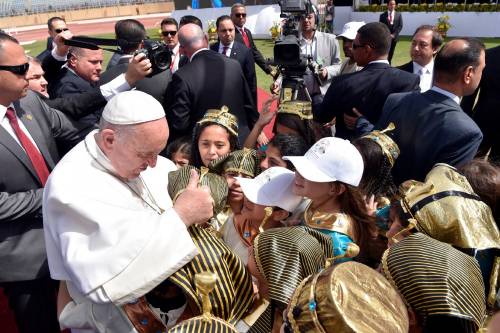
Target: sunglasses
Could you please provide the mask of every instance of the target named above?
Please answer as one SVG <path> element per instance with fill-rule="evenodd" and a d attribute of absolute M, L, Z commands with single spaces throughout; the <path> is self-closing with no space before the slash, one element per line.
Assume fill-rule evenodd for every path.
<path fill-rule="evenodd" d="M 172 36 L 172 37 L 176 35 L 177 31 L 163 31 L 161 32 L 162 36 L 166 37 L 168 36 Z"/>
<path fill-rule="evenodd" d="M 247 14 L 245 13 L 236 13 L 235 16 L 239 18 L 242 18 L 247 16 Z"/>
<path fill-rule="evenodd" d="M 63 29 L 55 29 L 54 31 L 58 34 L 64 31 L 68 31 L 70 29 L 66 28 L 61 28 Z"/>
<path fill-rule="evenodd" d="M 8 71 L 17 75 L 25 75 L 27 72 L 29 68 L 29 63 L 25 63 L 25 64 L 13 66 L 8 66 L 0 65 L 0 70 Z"/>

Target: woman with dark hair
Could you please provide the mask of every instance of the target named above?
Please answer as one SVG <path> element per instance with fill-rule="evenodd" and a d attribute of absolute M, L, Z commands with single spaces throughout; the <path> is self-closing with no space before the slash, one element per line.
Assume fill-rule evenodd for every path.
<path fill-rule="evenodd" d="M 235 150 L 239 149 L 238 136 L 238 128 L 236 116 L 232 115 L 227 107 L 223 106 L 220 110 L 214 109 L 208 110 L 202 119 L 198 121 L 193 131 L 192 149 L 191 164 L 198 168 L 202 166 L 208 167 L 211 162 Z"/>
<path fill-rule="evenodd" d="M 494 218 L 498 227 L 500 228 L 500 167 L 488 161 L 481 159 L 475 159 L 460 167 L 459 170 L 467 179 L 475 192 L 491 209 Z"/>
<path fill-rule="evenodd" d="M 362 193 L 358 188 L 363 172 L 363 161 L 359 152 L 349 141 L 332 137 L 320 139 L 304 156 L 285 156 L 284 160 L 288 160 L 296 167 L 295 181 L 293 189 L 294 194 L 303 196 L 312 200 L 304 214 L 304 224 L 328 235 L 332 238 L 334 246 L 334 256 L 338 258 L 337 262 L 349 260 L 353 253 L 347 252 L 351 242 L 359 246 L 360 251 L 357 260 L 374 266 L 377 262 L 372 262 L 369 245 L 377 236 L 375 218 L 368 213 Z"/>
<path fill-rule="evenodd" d="M 368 197 L 373 195 L 380 207 L 388 205 L 391 199 L 393 199 L 397 192 L 397 189 L 393 181 L 391 173 L 392 168 L 400 152 L 398 146 L 386 133 L 395 127 L 390 125 L 386 130 L 380 131 L 374 131 L 364 136 L 353 141 L 353 145 L 357 148 L 363 157 L 364 167 L 363 175 L 359 187 Z"/>
<path fill-rule="evenodd" d="M 166 157 L 172 161 L 179 168 L 191 164 L 190 161 L 192 152 L 191 151 L 191 138 L 187 136 L 179 138 L 175 140 L 170 144 L 168 146 L 166 150 Z"/>

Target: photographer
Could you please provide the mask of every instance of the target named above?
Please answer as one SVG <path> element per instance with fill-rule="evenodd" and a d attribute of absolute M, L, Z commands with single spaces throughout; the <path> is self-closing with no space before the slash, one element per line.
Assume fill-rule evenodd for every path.
<path fill-rule="evenodd" d="M 99 85 L 106 84 L 127 71 L 128 65 L 135 52 L 145 47 L 145 40 L 147 40 L 146 31 L 142 23 L 133 19 L 126 19 L 117 22 L 115 26 L 116 39 L 118 40 L 123 54 L 116 65 L 105 71 L 101 76 Z M 136 89 L 142 91 L 151 95 L 161 103 L 163 102 L 165 93 L 168 85 L 171 80 L 171 75 L 168 65 L 165 70 L 156 70 L 153 68 L 153 75 L 145 78 L 137 82 Z M 165 47 L 164 51 L 168 50 Z"/>
<path fill-rule="evenodd" d="M 301 54 L 311 57 L 313 67 L 315 68 L 314 72 L 309 68 L 305 71 L 304 81 L 310 95 L 313 100 L 313 105 L 321 103 L 322 99 L 328 88 L 333 77 L 339 74 L 340 66 L 340 54 L 339 45 L 335 35 L 321 32 L 316 30 L 317 14 L 317 10 L 313 6 L 313 12 L 308 14 L 302 14 L 300 22 L 299 41 Z M 280 83 L 278 79 L 272 86 L 273 93 L 277 91 Z"/>

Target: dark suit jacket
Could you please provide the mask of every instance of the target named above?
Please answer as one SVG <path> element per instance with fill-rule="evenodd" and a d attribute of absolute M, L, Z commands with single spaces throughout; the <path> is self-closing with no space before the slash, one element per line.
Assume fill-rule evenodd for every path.
<path fill-rule="evenodd" d="M 49 36 L 47 39 L 47 46 L 45 50 L 43 51 L 38 55 L 35 57 L 41 62 L 42 62 L 46 56 L 47 57 L 50 54 L 53 48 L 53 38 Z"/>
<path fill-rule="evenodd" d="M 384 63 L 373 63 L 366 66 L 360 71 L 353 73 L 334 77 L 319 109 L 314 110 L 314 119 L 319 122 L 324 123 L 331 121 L 336 116 L 336 136 L 349 139 L 353 138 L 354 132 L 346 128 L 344 123 L 343 116 L 344 112 L 351 115 L 353 106 L 358 109 L 360 113 L 364 115 L 368 121 L 374 124 L 378 121 L 384 104 L 388 95 L 392 93 L 419 90 L 419 76 L 405 72 Z"/>
<path fill-rule="evenodd" d="M 0 193 L 0 282 L 31 280 L 49 275 L 42 224 L 42 200 L 43 188 L 28 157 L 22 148 L 6 130 L 0 126 Z M 29 91 L 27 96 L 14 103 L 17 114 L 34 140 L 51 171 L 59 160 L 56 141 L 64 141 L 73 145 L 79 142 L 92 128 L 85 128 L 71 120 L 62 113 L 49 107 L 34 93 Z"/>
<path fill-rule="evenodd" d="M 245 31 L 248 37 L 251 47 L 253 55 L 254 61 L 266 74 L 270 74 L 272 69 L 271 68 L 266 62 L 266 61 L 261 53 L 257 48 L 254 42 L 253 37 L 251 31 L 246 28 L 244 28 Z M 246 46 L 244 43 L 243 38 L 238 28 L 235 28 L 235 41 L 239 42 Z"/>
<path fill-rule="evenodd" d="M 421 93 L 417 92 L 394 94 L 390 96 L 384 106 L 383 113 L 375 128 L 384 130 L 391 121 L 395 124 L 396 129 L 390 133 L 402 152 L 395 163 L 393 170 L 394 181 L 398 184 L 409 179 L 423 181 L 426 175 L 436 163 L 446 163 L 453 166 L 459 166 L 473 159 L 482 140 L 482 134 L 479 128 L 469 116 L 464 113 L 458 104 L 448 97 L 432 90 Z"/>
<path fill-rule="evenodd" d="M 395 16 L 393 20 L 393 24 L 390 24 L 388 18 L 388 12 L 386 11 L 381 14 L 379 18 L 379 22 L 384 23 L 389 29 L 390 33 L 394 35 L 394 41 L 397 41 L 399 38 L 399 34 L 402 29 L 403 25 L 402 14 L 398 11 L 395 12 Z"/>
<path fill-rule="evenodd" d="M 253 97 L 254 104 L 257 105 L 257 83 L 255 69 L 255 65 L 252 52 L 243 44 L 235 41 L 231 50 L 230 58 L 237 60 L 239 62 Z M 220 42 L 216 42 L 209 47 L 214 51 L 217 52 L 219 51 Z"/>
<path fill-rule="evenodd" d="M 492 150 L 489 156 L 496 161 L 500 161 L 500 76 L 500 45 L 499 46 L 486 50 L 486 66 L 482 74 L 482 78 L 478 88 L 473 95 L 464 97 L 461 104 L 465 112 L 470 115 L 482 130 L 484 137 L 481 147 L 482 152 L 486 152 L 490 147 Z M 474 107 L 474 102 L 479 92 L 479 97 Z"/>
<path fill-rule="evenodd" d="M 91 90 L 68 98 L 61 97 L 53 99 L 47 99 L 42 96 L 40 96 L 49 107 L 56 109 L 77 120 L 92 113 L 97 112 L 106 106 L 107 101 L 102 95 L 99 87 L 95 87 Z"/>
<path fill-rule="evenodd" d="M 413 73 L 413 61 L 409 61 L 409 62 L 397 67 L 397 68 L 410 73 Z"/>
<path fill-rule="evenodd" d="M 171 132 L 169 141 L 184 135 L 190 135 L 197 121 L 201 119 L 208 109 L 219 109 L 224 105 L 228 106 L 231 113 L 237 116 L 238 120 L 240 141 L 244 140 L 258 118 L 258 113 L 254 105 L 250 90 L 238 62 L 210 50 L 203 50 L 196 54 L 191 61 L 173 74 L 172 81 L 168 87 L 164 105 Z"/>
<path fill-rule="evenodd" d="M 164 100 L 165 93 L 172 76 L 171 72 L 168 69 L 151 77 L 147 77 L 141 80 L 136 83 L 136 89 L 143 92 L 147 93 L 151 95 L 161 103 L 163 104 Z M 101 76 L 98 86 L 108 83 L 121 74 L 126 72 L 128 68 L 129 58 L 121 58 L 116 65 L 106 70 Z"/>
<path fill-rule="evenodd" d="M 58 78 L 48 86 L 48 92 L 51 98 L 64 97 L 68 97 L 72 95 L 79 94 L 83 92 L 91 91 L 93 89 L 93 85 L 87 81 L 77 75 L 67 68 L 61 68 L 59 72 Z"/>

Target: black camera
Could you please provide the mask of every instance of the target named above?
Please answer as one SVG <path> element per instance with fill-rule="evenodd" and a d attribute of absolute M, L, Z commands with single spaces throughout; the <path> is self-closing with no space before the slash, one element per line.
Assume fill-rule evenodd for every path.
<path fill-rule="evenodd" d="M 168 69 L 171 63 L 172 52 L 166 45 L 157 41 L 149 40 L 144 40 L 144 46 L 142 49 L 138 49 L 135 53 L 135 55 L 142 53 L 150 60 L 152 67 L 152 73 L 147 76 L 150 77 L 167 69 Z"/>

